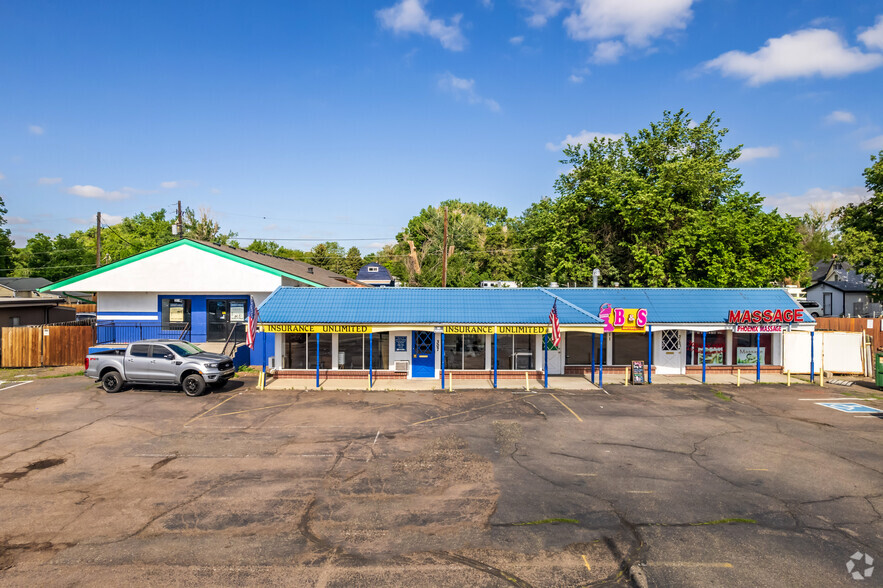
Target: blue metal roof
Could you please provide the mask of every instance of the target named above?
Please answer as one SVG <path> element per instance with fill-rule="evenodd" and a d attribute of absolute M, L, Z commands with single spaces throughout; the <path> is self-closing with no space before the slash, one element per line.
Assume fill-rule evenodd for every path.
<path fill-rule="evenodd" d="M 317 289 L 293 287 L 279 287 L 259 308 L 261 322 L 270 323 L 332 323 L 381 324 L 547 324 L 554 299 L 539 289 L 423 288 L 322 288 L 323 296 L 316 296 Z M 558 303 L 559 320 L 565 324 L 600 324 L 600 319 L 592 313 L 584 313 L 565 304 Z"/>
<path fill-rule="evenodd" d="M 771 288 L 548 288 L 547 290 L 591 312 L 598 313 L 602 304 L 609 303 L 615 308 L 647 308 L 649 324 L 718 323 L 727 323 L 729 310 L 802 309 L 798 302 L 783 289 Z M 806 312 L 804 322 L 814 322 L 811 316 Z"/>
<path fill-rule="evenodd" d="M 729 310 L 790 309 L 803 308 L 782 289 L 719 289 L 703 288 L 689 289 L 615 288 L 509 288 L 325 288 L 279 287 L 260 307 L 260 321 L 266 323 L 332 324 L 546 324 L 555 297 L 561 298 L 557 306 L 560 323 L 576 325 L 600 324 L 597 314 L 604 303 L 623 308 L 648 308 L 648 323 L 727 323 Z M 807 323 L 813 320 L 807 315 Z"/>

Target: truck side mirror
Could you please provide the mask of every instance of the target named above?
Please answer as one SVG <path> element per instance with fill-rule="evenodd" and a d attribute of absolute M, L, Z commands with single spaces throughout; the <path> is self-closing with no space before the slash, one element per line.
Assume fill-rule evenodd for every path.
<path fill-rule="evenodd" d="M 174 359 L 174 355 L 170 353 L 168 353 L 164 355 L 164 357 L 165 359 L 170 360 Z"/>

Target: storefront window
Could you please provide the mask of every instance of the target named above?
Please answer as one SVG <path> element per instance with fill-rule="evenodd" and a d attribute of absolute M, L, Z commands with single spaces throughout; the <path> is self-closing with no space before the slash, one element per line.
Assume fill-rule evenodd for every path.
<path fill-rule="evenodd" d="M 591 358 L 592 350 L 592 343 L 594 337 L 594 344 L 595 362 L 597 366 L 600 362 L 600 335 L 582 332 L 565 332 L 565 365 L 584 366 L 589 366 L 593 363 Z"/>
<path fill-rule="evenodd" d="M 733 338 L 734 350 L 733 363 L 739 365 L 756 365 L 757 355 L 758 336 L 760 339 L 759 343 L 760 349 L 760 361 L 761 365 L 772 365 L 772 335 L 768 333 L 764 334 L 738 333 L 734 333 Z"/>
<path fill-rule="evenodd" d="M 616 333 L 612 335 L 613 339 L 613 365 L 630 365 L 632 361 L 647 361 L 649 349 L 648 346 L 648 337 L 646 334 L 626 333 Z"/>
<path fill-rule="evenodd" d="M 372 368 L 377 369 L 388 369 L 388 349 L 389 333 L 375 333 L 371 336 L 360 334 L 338 334 L 338 369 L 367 369 L 369 358 L 373 359 Z M 373 340 L 373 354 L 368 344 Z"/>
<path fill-rule="evenodd" d="M 316 369 L 316 341 L 317 335 L 295 334 L 287 334 L 285 341 L 286 356 L 285 361 L 285 369 Z M 319 369 L 330 369 L 332 356 L 331 351 L 332 347 L 331 334 L 319 336 Z"/>
<path fill-rule="evenodd" d="M 499 348 L 497 355 L 498 369 L 509 370 L 530 370 L 534 369 L 535 363 L 535 336 L 531 335 L 497 335 L 497 341 Z"/>
<path fill-rule="evenodd" d="M 191 300 L 182 298 L 167 298 L 162 300 L 161 306 L 162 310 L 162 329 L 167 331 L 174 330 L 184 330 L 191 321 Z"/>
<path fill-rule="evenodd" d="M 707 356 L 706 365 L 724 365 L 724 360 L 727 355 L 726 338 L 726 331 L 709 331 L 706 335 L 705 348 Z M 703 351 L 703 343 L 702 332 L 696 331 L 687 331 L 687 352 L 686 365 L 702 365 L 703 361 L 702 355 Z"/>
<path fill-rule="evenodd" d="M 444 348 L 445 358 L 445 368 L 451 370 L 485 370 L 486 340 L 484 335 L 468 334 L 470 335 L 446 335 Z"/>

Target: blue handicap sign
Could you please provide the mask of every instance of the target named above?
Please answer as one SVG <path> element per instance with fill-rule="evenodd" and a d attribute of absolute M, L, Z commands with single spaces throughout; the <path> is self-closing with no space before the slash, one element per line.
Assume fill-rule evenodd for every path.
<path fill-rule="evenodd" d="M 815 404 L 835 409 L 842 412 L 857 414 L 855 413 L 869 413 L 873 414 L 883 412 L 883 411 L 871 407 L 856 403 L 833 403 L 819 402 Z"/>

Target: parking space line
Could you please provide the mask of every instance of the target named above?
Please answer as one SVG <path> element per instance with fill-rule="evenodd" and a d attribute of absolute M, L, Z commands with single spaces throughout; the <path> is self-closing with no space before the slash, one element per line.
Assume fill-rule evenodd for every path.
<path fill-rule="evenodd" d="M 414 426 L 442 419 L 449 418 L 469 413 L 474 411 L 492 407 L 495 406 L 506 403 L 510 403 L 516 400 L 515 398 L 471 409 L 448 415 L 444 415 L 436 417 L 413 423 L 409 426 Z"/>
<path fill-rule="evenodd" d="M 631 490 L 627 490 L 626 493 L 645 494 L 653 493 L 656 491 L 645 491 Z"/>
<path fill-rule="evenodd" d="M 556 396 L 555 395 L 550 393 L 549 395 L 557 401 L 572 414 L 577 418 L 579 422 L 583 422 L 583 419 L 578 415 L 569 407 L 564 403 Z"/>
<path fill-rule="evenodd" d="M 223 404 L 242 394 L 241 391 L 240 393 L 233 395 L 222 401 L 216 405 L 193 418 L 188 421 L 184 424 L 185 427 L 194 421 L 204 416 L 210 412 L 214 410 Z"/>
<path fill-rule="evenodd" d="M 854 397 L 840 397 L 836 398 L 800 398 L 799 401 L 827 401 L 848 400 L 863 400 L 862 398 Z"/>
<path fill-rule="evenodd" d="M 591 568 L 586 556 L 582 554 L 582 558 L 586 567 L 588 571 L 591 571 Z"/>
<path fill-rule="evenodd" d="M 33 382 L 31 381 L 23 381 L 11 385 L 0 388 L 0 390 L 6 390 L 25 384 Z M 7 382 L 5 381 L 0 381 L 0 384 L 4 384 Z"/>
<path fill-rule="evenodd" d="M 673 561 L 675 562 L 648 562 L 643 565 L 648 566 L 682 567 L 700 567 L 723 568 L 734 568 L 733 564 L 726 562 L 689 562 L 685 561 L 681 562 Z"/>
<path fill-rule="evenodd" d="M 745 468 L 746 471 L 770 471 L 766 468 Z"/>
<path fill-rule="evenodd" d="M 232 412 L 215 414 L 205 418 L 213 418 L 232 415 L 265 410 L 275 408 L 291 406 L 295 403 L 293 402 L 291 403 L 274 405 L 263 407 Z"/>

